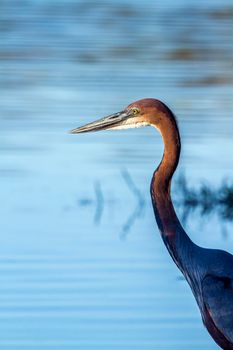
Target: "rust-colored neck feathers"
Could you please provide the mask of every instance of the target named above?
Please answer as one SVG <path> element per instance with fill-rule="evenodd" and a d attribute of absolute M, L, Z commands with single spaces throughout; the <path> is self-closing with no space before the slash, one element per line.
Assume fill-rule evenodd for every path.
<path fill-rule="evenodd" d="M 158 129 L 162 136 L 164 144 L 164 151 L 163 158 L 159 166 L 156 171 L 156 176 L 154 180 L 154 188 L 157 194 L 158 193 L 166 191 L 170 191 L 170 184 L 172 176 L 175 171 L 179 161 L 181 145 L 179 132 L 175 118 L 172 113 L 168 108 L 166 113 L 161 113 L 160 120 L 156 127 Z"/>
<path fill-rule="evenodd" d="M 172 202 L 170 194 L 171 180 L 179 161 L 181 145 L 179 132 L 175 117 L 170 109 L 160 101 L 152 98 L 147 98 L 135 102 L 128 106 L 127 109 L 136 108 L 140 111 L 140 115 L 136 118 L 139 125 L 145 123 L 158 129 L 162 136 L 164 144 L 164 151 L 163 158 L 159 166 L 154 173 L 151 184 L 151 197 L 157 223 L 164 242 L 171 256 L 179 268 L 185 273 L 184 265 L 187 260 L 187 254 L 190 254 L 195 245 L 190 239 L 185 232 L 176 215 Z"/>
<path fill-rule="evenodd" d="M 162 160 L 155 172 L 152 179 L 151 188 L 152 201 L 156 211 L 156 216 L 160 231 L 167 236 L 174 236 L 176 227 L 173 226 L 179 224 L 172 204 L 170 194 L 171 180 L 174 172 L 178 164 L 180 153 L 180 147 L 181 149 L 179 132 L 175 118 L 170 110 L 167 108 L 160 113 L 159 122 L 157 122 L 155 126 L 160 132 L 162 136 L 164 144 L 164 152 Z"/>
<path fill-rule="evenodd" d="M 182 269 L 182 258 L 184 251 L 185 243 L 191 242 L 191 241 L 183 229 L 176 215 L 172 202 L 170 194 L 171 180 L 179 161 L 180 151 L 181 147 L 178 127 L 173 113 L 164 105 L 163 109 L 160 113 L 154 125 L 160 132 L 162 136 L 164 144 L 164 152 L 162 160 L 159 166 L 154 173 L 151 184 L 151 193 L 152 201 L 157 222 L 160 231 L 165 244 L 177 265 Z M 153 120 L 150 121 L 153 125 Z"/>

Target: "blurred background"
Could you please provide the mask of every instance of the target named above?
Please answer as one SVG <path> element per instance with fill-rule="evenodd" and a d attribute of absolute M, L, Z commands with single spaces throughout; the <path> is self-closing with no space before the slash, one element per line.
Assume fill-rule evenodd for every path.
<path fill-rule="evenodd" d="M 67 131 L 82 124 L 120 110 L 133 101 L 145 97 L 159 98 L 170 106 L 177 116 L 182 136 L 182 157 L 173 185 L 173 196 L 179 216 L 192 239 L 201 246 L 224 248 L 233 254 L 233 169 L 232 60 L 233 8 L 231 0 L 165 0 L 161 1 L 113 0 L 100 1 L 88 0 L 1 0 L 0 5 L 0 172 L 1 180 L 0 237 L 0 349 L 74 350 L 165 350 L 198 349 L 213 350 L 217 348 L 202 324 L 200 315 L 189 287 L 172 261 L 161 241 L 150 203 L 149 186 L 152 173 L 160 161 L 164 149 L 159 135 L 151 128 L 70 136 Z"/>

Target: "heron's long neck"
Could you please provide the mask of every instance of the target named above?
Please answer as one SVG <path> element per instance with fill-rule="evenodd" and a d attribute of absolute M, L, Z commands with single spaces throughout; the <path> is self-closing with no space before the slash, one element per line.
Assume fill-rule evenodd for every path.
<path fill-rule="evenodd" d="M 154 173 L 151 184 L 151 194 L 156 220 L 164 242 L 171 256 L 180 269 L 183 270 L 182 261 L 185 261 L 185 256 L 187 253 L 187 247 L 193 244 L 185 232 L 178 219 L 172 203 L 170 192 L 171 180 L 179 161 L 180 151 L 181 148 L 179 131 L 174 117 L 170 111 L 169 111 L 167 116 L 164 117 L 159 127 L 164 143 L 164 152 L 162 160 L 159 166 Z"/>

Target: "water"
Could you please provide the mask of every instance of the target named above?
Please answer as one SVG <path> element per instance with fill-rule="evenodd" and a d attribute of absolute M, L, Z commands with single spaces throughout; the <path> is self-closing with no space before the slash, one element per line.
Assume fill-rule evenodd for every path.
<path fill-rule="evenodd" d="M 0 151 L 1 200 L 0 289 L 0 349 L 63 349 L 100 350 L 161 349 L 218 349 L 202 325 L 199 313 L 190 289 L 171 260 L 160 239 L 150 204 L 149 185 L 152 172 L 162 156 L 162 143 L 159 135 L 149 128 L 121 132 L 80 135 L 69 135 L 66 131 L 84 123 L 119 110 L 134 100 L 145 97 L 156 97 L 168 103 L 178 117 L 183 143 L 181 162 L 176 177 L 185 173 L 190 185 L 194 186 L 207 179 L 211 186 L 217 186 L 223 179 L 232 178 L 233 168 L 232 157 L 233 137 L 231 60 L 232 56 L 232 1 L 146 1 L 142 2 L 128 0 L 103 2 L 85 1 L 19 1 L 1 1 L 0 10 L 0 87 L 1 91 L 0 110 L 1 132 Z M 194 241 L 203 246 L 224 248 L 233 253 L 232 223 L 222 223 L 215 215 L 207 219 L 194 214 L 184 225 Z M 229 231 L 227 238 L 222 233 L 222 225 Z"/>

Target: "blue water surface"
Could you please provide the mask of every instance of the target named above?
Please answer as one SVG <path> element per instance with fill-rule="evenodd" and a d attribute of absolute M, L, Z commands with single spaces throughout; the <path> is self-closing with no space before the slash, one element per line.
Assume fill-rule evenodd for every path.
<path fill-rule="evenodd" d="M 67 131 L 82 124 L 120 110 L 133 101 L 145 97 L 160 98 L 173 109 L 178 118 L 183 144 L 181 161 L 176 175 L 185 174 L 191 186 L 208 180 L 211 186 L 217 186 L 224 179 L 233 179 L 232 150 L 233 146 L 232 91 L 232 2 L 227 0 L 187 1 L 151 1 L 113 0 L 109 1 L 33 0 L 24 1 L 2 0 L 0 6 L 0 175 L 1 179 L 0 238 L 0 349 L 19 350 L 137 350 L 163 349 L 170 350 L 213 350 L 217 347 L 203 326 L 199 312 L 189 287 L 172 261 L 163 245 L 154 218 L 150 202 L 149 187 L 151 176 L 161 158 L 163 149 L 160 137 L 152 128 L 81 135 L 69 135 Z M 194 214 L 185 225 L 190 237 L 201 246 L 223 248 L 233 253 L 233 224 L 220 222 L 218 217 L 204 218 Z M 222 234 L 224 228 L 228 232 L 227 236 Z M 176 196 L 176 185 L 172 189 Z"/>

